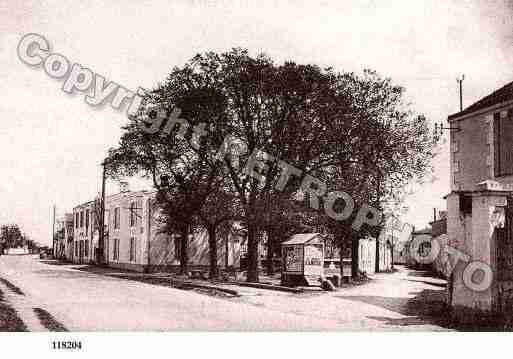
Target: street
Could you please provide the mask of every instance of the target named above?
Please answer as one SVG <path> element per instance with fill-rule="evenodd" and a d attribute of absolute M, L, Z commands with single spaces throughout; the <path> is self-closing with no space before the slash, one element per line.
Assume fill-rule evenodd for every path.
<path fill-rule="evenodd" d="M 47 264 L 34 256 L 0 256 L 0 288 L 9 304 L 16 310 L 30 332 L 47 330 L 35 314 L 33 308 L 39 308 L 48 313 L 68 331 L 148 331 L 195 330 L 217 331 L 222 330 L 380 330 L 448 330 L 447 319 L 443 310 L 444 290 L 444 281 L 419 272 L 401 267 L 398 272 L 377 274 L 367 283 L 333 292 L 312 291 L 298 294 L 235 286 L 228 286 L 240 292 L 240 297 L 220 298 L 199 293 L 112 277 L 80 270 L 80 266 Z"/>

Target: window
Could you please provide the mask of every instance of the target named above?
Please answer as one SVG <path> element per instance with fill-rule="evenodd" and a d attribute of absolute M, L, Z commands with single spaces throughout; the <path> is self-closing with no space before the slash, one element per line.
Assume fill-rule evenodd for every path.
<path fill-rule="evenodd" d="M 85 213 L 85 222 L 86 234 L 87 234 L 89 227 L 89 220 L 90 212 L 88 208 Z"/>
<path fill-rule="evenodd" d="M 455 153 L 459 151 L 459 141 L 454 141 L 453 144 L 453 150 L 451 150 Z"/>
<path fill-rule="evenodd" d="M 119 211 L 119 207 L 115 208 L 114 209 L 114 229 L 119 229 L 119 218 L 120 220 Z"/>
<path fill-rule="evenodd" d="M 85 240 L 85 255 L 83 256 L 88 257 L 89 255 L 89 241 L 87 240 Z"/>
<path fill-rule="evenodd" d="M 119 229 L 120 223 L 120 208 L 118 207 L 114 209 L 114 229 Z"/>
<path fill-rule="evenodd" d="M 136 261 L 136 239 L 132 237 L 131 239 L 130 237 L 130 251 L 129 255 L 130 257 L 130 261 Z"/>
<path fill-rule="evenodd" d="M 79 214 L 77 211 L 75 218 L 76 216 L 75 221 L 75 228 L 78 228 L 79 226 Z"/>
<path fill-rule="evenodd" d="M 181 237 L 178 235 L 174 235 L 174 242 L 175 258 L 179 260 L 181 256 Z"/>
<path fill-rule="evenodd" d="M 455 162 L 454 160 L 454 165 L 453 170 L 454 168 L 454 173 L 456 173 L 460 171 L 460 162 L 456 160 Z"/>
<path fill-rule="evenodd" d="M 130 227 L 134 227 L 136 225 L 137 219 L 137 207 L 134 201 L 130 205 Z"/>
<path fill-rule="evenodd" d="M 114 239 L 113 242 L 113 259 L 115 260 L 119 260 L 119 239 Z"/>
<path fill-rule="evenodd" d="M 513 114 L 510 109 L 505 117 L 501 117 L 500 113 L 494 113 L 494 172 L 496 177 L 508 175 L 513 175 Z"/>
<path fill-rule="evenodd" d="M 78 257 L 79 255 L 79 249 L 76 241 L 75 243 L 74 241 L 75 245 L 74 243 L 75 251 L 75 256 Z"/>
<path fill-rule="evenodd" d="M 95 229 L 95 216 L 93 210 L 91 213 L 91 237 L 93 237 Z"/>
<path fill-rule="evenodd" d="M 142 204 L 142 200 L 138 199 L 136 203 L 136 224 L 142 226 L 142 208 L 143 210 Z"/>
<path fill-rule="evenodd" d="M 84 225 L 84 213 L 82 210 L 80 213 L 80 227 L 82 228 Z"/>

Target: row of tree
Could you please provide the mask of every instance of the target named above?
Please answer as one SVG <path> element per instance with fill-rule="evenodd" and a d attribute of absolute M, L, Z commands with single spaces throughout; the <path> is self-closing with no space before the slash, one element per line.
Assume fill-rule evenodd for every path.
<path fill-rule="evenodd" d="M 23 247 L 27 246 L 29 250 L 37 247 L 36 243 L 30 239 L 28 235 L 22 232 L 20 228 L 17 224 L 8 224 L 0 226 L 0 249 L 16 248 Z"/>
<path fill-rule="evenodd" d="M 428 172 L 436 143 L 424 117 L 415 115 L 403 102 L 404 89 L 368 69 L 361 74 L 337 72 L 330 68 L 286 62 L 278 65 L 266 55 L 250 56 L 247 50 L 235 49 L 222 54 L 210 52 L 196 56 L 182 67 L 175 67 L 167 78 L 146 96 L 145 103 L 125 127 L 119 145 L 109 151 L 107 171 L 111 177 L 142 175 L 152 180 L 158 194 L 157 199 L 165 215 L 164 231 L 180 235 L 180 260 L 182 273 L 187 271 L 187 237 L 197 228 L 206 229 L 209 235 L 210 267 L 211 277 L 218 277 L 217 254 L 218 231 L 235 223 L 245 229 L 247 240 L 247 281 L 258 281 L 259 241 L 267 237 L 268 272 L 273 272 L 272 257 L 279 249 L 279 243 L 291 234 L 313 230 L 331 234 L 342 255 L 346 248 L 353 247 L 353 263 L 357 265 L 358 239 L 379 232 L 379 226 L 362 226 L 356 229 L 352 225 L 359 207 L 367 204 L 379 210 L 387 209 L 385 203 L 399 201 L 405 184 L 421 179 Z M 324 208 L 329 204 L 325 192 L 344 191 L 350 195 L 356 208 L 346 220 L 337 220 L 325 215 Z M 338 198 L 330 205 L 338 214 L 350 205 L 349 201 Z"/>

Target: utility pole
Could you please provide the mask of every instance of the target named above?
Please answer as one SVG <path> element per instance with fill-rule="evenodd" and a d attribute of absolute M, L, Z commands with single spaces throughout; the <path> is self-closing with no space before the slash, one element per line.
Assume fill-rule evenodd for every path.
<path fill-rule="evenodd" d="M 459 84 L 459 88 L 460 106 L 460 113 L 463 109 L 462 96 L 462 84 L 465 78 L 465 76 L 466 75 L 462 74 L 461 75 L 458 79 L 457 77 L 457 81 Z"/>
<path fill-rule="evenodd" d="M 98 260 L 99 264 L 104 264 L 105 233 L 105 197 L 106 175 L 106 170 L 105 165 L 106 167 L 105 160 L 102 164 L 102 187 L 101 191 L 100 210 L 100 216 L 99 239 L 99 249 Z"/>
<path fill-rule="evenodd" d="M 55 230 L 56 214 L 56 206 L 54 203 L 53 208 L 52 234 L 53 253 L 54 257 L 55 257 L 57 253 L 56 246 Z"/>

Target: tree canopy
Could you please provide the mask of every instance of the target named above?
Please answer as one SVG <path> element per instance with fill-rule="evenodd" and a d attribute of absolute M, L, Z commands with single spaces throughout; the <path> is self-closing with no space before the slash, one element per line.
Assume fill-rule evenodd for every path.
<path fill-rule="evenodd" d="M 359 208 L 370 205 L 381 211 L 384 201 L 396 196 L 406 184 L 422 178 L 429 170 L 436 142 L 430 133 L 426 119 L 413 113 L 403 102 L 404 89 L 373 71 L 365 70 L 362 75 L 337 72 L 331 68 L 300 64 L 290 61 L 278 65 L 267 55 L 251 56 L 246 49 L 234 49 L 228 52 L 199 54 L 183 66 L 174 68 L 166 79 L 145 97 L 146 103 L 125 127 L 119 146 L 109 151 L 109 174 L 113 176 L 141 174 L 151 179 L 158 192 L 158 200 L 169 219 L 170 231 L 181 232 L 184 244 L 190 227 L 199 221 L 204 227 L 220 218 L 240 221 L 246 227 L 248 248 L 248 281 L 258 281 L 258 243 L 261 232 L 267 232 L 268 242 L 285 227 L 292 231 L 310 223 L 340 234 L 340 238 L 359 238 L 374 229 L 367 225 L 354 227 Z M 351 203 L 355 208 L 341 219 L 336 214 L 343 213 Z M 303 207 L 290 203 L 306 203 Z M 342 191 L 349 196 L 338 196 Z"/>

